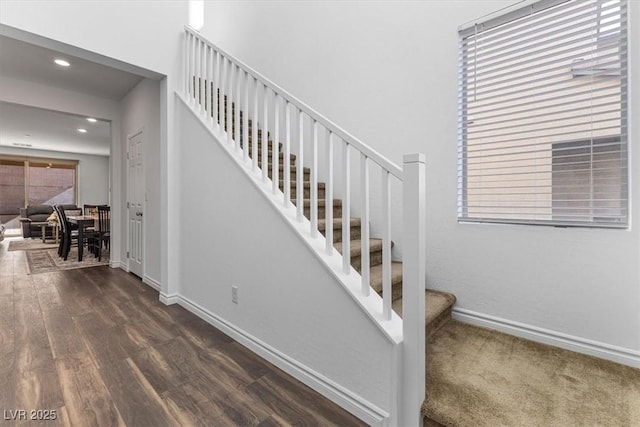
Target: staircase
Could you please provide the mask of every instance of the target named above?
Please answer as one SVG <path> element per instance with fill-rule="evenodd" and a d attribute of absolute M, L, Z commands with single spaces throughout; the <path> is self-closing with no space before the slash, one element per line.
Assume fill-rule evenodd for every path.
<path fill-rule="evenodd" d="M 187 29 L 185 76 L 185 101 L 219 136 L 242 162 L 270 193 L 284 203 L 285 209 L 295 205 L 298 223 L 307 227 L 305 232 L 313 239 L 318 234 L 325 236 L 323 256 L 334 257 L 335 251 L 341 255 L 342 269 L 333 273 L 345 275 L 343 285 L 360 281 L 359 302 L 394 344 L 396 357 L 393 370 L 401 376 L 392 380 L 390 398 L 392 412 L 384 423 L 410 425 L 418 424 L 426 380 L 416 373 L 426 371 L 424 356 L 426 341 L 450 320 L 455 297 L 451 294 L 424 289 L 424 212 L 424 159 L 417 155 L 406 158 L 403 170 L 266 79 Z M 394 217 L 395 222 L 401 219 L 406 264 L 391 258 L 391 249 L 395 245 L 391 235 L 391 179 L 398 179 L 403 189 L 402 215 Z M 380 202 L 380 235 L 371 235 L 370 182 L 370 166 L 381 171 Z M 359 216 L 353 216 L 351 211 L 353 185 L 350 159 L 352 151 L 359 166 L 356 182 L 360 185 Z M 327 182 L 319 180 L 318 146 L 325 148 L 324 166 L 328 168 Z M 333 197 L 336 178 L 331 171 L 336 163 L 341 171 L 341 197 Z M 382 297 L 381 311 L 374 306 L 381 300 L 369 299 L 371 289 Z M 334 155 L 334 147 L 343 148 L 339 162 Z M 392 311 L 403 319 L 401 323 Z"/>
<path fill-rule="evenodd" d="M 456 299 L 453 294 L 429 290 L 425 290 L 426 318 L 425 332 L 427 339 L 437 332 L 451 317 L 451 311 Z M 382 296 L 382 244 L 379 238 L 371 237 L 369 241 L 370 277 L 371 287 Z M 361 258 L 362 239 L 361 219 L 357 217 L 350 217 L 350 242 L 351 264 L 360 274 L 361 271 Z M 394 311 L 402 317 L 402 263 L 398 261 L 393 261 L 391 267 L 392 297 L 392 306 Z M 339 253 L 343 253 L 342 236 L 343 221 L 342 216 L 342 199 L 334 198 L 332 203 L 333 209 L 333 243 Z M 325 206 L 325 183 L 320 181 L 317 185 L 318 197 L 318 229 L 322 235 L 326 235 Z M 310 176 L 311 172 L 310 168 L 304 167 L 304 216 L 310 220 L 311 203 L 310 194 L 311 185 Z M 266 165 L 269 169 L 269 176 L 272 177 L 273 153 L 273 141 L 268 133 L 268 161 Z M 265 164 L 262 158 L 262 130 L 258 129 L 258 164 L 261 169 Z M 296 194 L 296 181 L 292 178 L 291 185 L 292 204 L 297 205 Z M 248 133 L 249 157 L 253 159 L 252 142 L 252 132 Z M 278 150 L 280 154 L 279 169 L 282 177 L 282 152 Z M 279 189 L 284 190 L 284 180 L 279 179 Z M 296 155 L 290 154 L 291 164 L 295 164 Z M 290 172 L 295 178 L 296 169 L 293 165 Z M 249 119 L 249 129 L 252 130 L 253 123 Z M 226 105 L 226 96 L 223 103 Z"/>
<path fill-rule="evenodd" d="M 453 294 L 426 289 L 425 294 L 425 335 L 427 339 L 432 338 L 451 318 L 452 308 L 457 300 Z M 380 239 L 373 237 L 369 239 L 370 257 L 370 277 L 371 287 L 382 297 L 382 245 Z M 350 217 L 350 242 L 351 264 L 360 274 L 361 268 L 362 228 L 361 219 L 357 217 Z M 402 261 L 393 261 L 391 265 L 392 299 L 392 308 L 402 318 L 402 280 L 403 276 Z M 332 203 L 333 215 L 333 243 L 338 252 L 342 253 L 342 230 L 343 226 L 342 211 L 342 199 L 334 198 Z M 267 132 L 268 150 L 267 162 L 265 163 L 262 154 L 262 130 L 258 127 L 257 131 L 258 139 L 258 165 L 261 169 L 266 166 L 271 179 L 274 157 L 272 136 Z M 319 181 L 317 185 L 318 209 L 318 230 L 322 235 L 326 235 L 327 224 L 324 219 L 326 204 L 325 195 L 326 183 Z M 305 218 L 310 219 L 312 201 L 310 197 L 311 183 L 311 168 L 305 167 L 303 173 L 304 197 L 303 202 Z M 296 167 L 292 166 L 290 171 L 291 177 L 290 183 L 291 187 L 292 203 L 297 206 L 295 177 L 297 173 Z M 429 408 L 427 400 L 422 407 L 425 426 L 442 426 L 436 421 L 425 415 Z M 249 157 L 254 158 L 252 139 L 253 121 L 248 119 L 249 129 L 247 141 L 249 145 Z M 278 142 L 279 163 L 279 177 L 283 177 L 283 164 L 282 143 Z M 290 153 L 290 164 L 295 165 L 296 155 Z M 225 113 L 223 127 L 228 130 L 227 114 Z M 279 179 L 279 189 L 284 190 L 284 179 Z M 234 118 L 235 106 L 232 102 L 231 109 Z M 224 96 L 224 103 L 226 112 L 227 100 Z M 234 125 L 231 132 L 235 133 Z"/>

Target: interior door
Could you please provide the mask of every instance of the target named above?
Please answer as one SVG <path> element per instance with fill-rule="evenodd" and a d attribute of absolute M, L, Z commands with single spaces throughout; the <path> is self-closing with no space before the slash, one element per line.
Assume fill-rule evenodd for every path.
<path fill-rule="evenodd" d="M 128 138 L 128 220 L 128 267 L 130 272 L 142 278 L 143 272 L 144 248 L 144 228 L 143 224 L 144 212 L 144 199 L 145 185 L 144 181 L 143 144 L 143 130 Z"/>

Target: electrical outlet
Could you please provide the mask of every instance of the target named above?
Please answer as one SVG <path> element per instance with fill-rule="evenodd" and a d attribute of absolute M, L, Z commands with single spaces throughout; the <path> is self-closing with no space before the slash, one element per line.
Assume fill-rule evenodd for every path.
<path fill-rule="evenodd" d="M 232 301 L 233 303 L 238 304 L 238 286 L 232 286 Z"/>

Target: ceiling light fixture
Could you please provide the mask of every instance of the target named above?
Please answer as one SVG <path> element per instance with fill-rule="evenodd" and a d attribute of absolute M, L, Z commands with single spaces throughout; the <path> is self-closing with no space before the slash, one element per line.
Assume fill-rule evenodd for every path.
<path fill-rule="evenodd" d="M 86 120 L 92 123 L 98 122 L 97 121 L 97 119 L 90 117 L 89 116 Z"/>
<path fill-rule="evenodd" d="M 87 129 L 82 128 L 78 128 L 77 131 L 81 133 L 86 133 L 87 131 Z"/>
<path fill-rule="evenodd" d="M 54 63 L 60 66 L 64 67 L 68 67 L 72 64 L 70 62 L 64 59 L 59 58 L 54 60 Z"/>

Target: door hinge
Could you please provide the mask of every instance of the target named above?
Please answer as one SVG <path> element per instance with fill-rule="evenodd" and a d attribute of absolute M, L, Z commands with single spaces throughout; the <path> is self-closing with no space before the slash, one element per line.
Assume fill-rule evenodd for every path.
<path fill-rule="evenodd" d="M 127 202 L 127 209 L 131 208 L 130 207 L 130 202 Z"/>
<path fill-rule="evenodd" d="M 130 258 L 130 253 L 131 252 L 127 251 L 126 256 L 128 258 Z"/>

